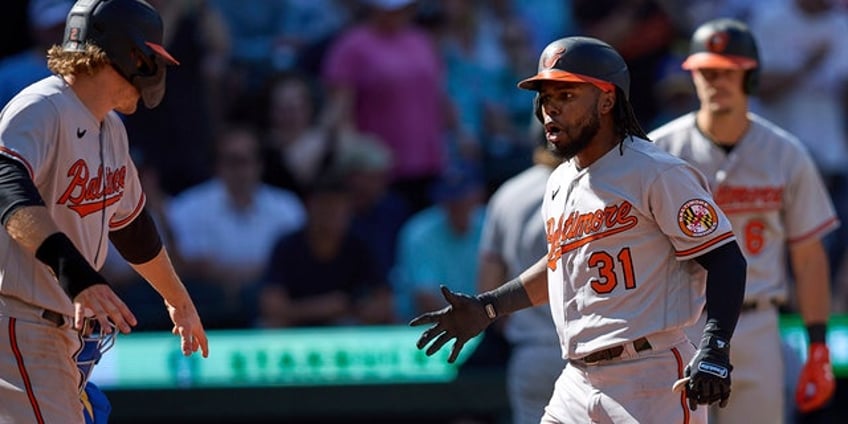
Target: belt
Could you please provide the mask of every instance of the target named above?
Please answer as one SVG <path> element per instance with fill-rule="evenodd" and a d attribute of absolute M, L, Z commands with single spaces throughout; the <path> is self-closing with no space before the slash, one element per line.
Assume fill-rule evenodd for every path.
<path fill-rule="evenodd" d="M 49 310 L 45 309 L 41 316 L 45 319 L 56 325 L 57 327 L 61 327 L 65 322 L 65 318 L 62 314 Z"/>
<path fill-rule="evenodd" d="M 740 311 L 743 313 L 748 312 L 752 312 L 758 310 L 765 309 L 773 307 L 778 307 L 781 303 L 778 299 L 774 298 L 765 299 L 746 301 L 742 304 Z"/>
<path fill-rule="evenodd" d="M 619 345 L 589 354 L 581 359 L 583 362 L 588 364 L 598 362 L 602 360 L 610 360 L 619 357 L 624 351 L 624 345 Z M 644 336 L 632 342 L 634 349 L 639 352 L 652 349 L 652 346 Z"/>

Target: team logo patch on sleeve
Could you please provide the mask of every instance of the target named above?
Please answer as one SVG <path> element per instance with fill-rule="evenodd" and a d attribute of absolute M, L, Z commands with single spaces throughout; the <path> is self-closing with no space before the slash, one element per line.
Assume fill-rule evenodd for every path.
<path fill-rule="evenodd" d="M 699 199 L 693 199 L 686 202 L 680 209 L 678 213 L 678 224 L 683 233 L 691 237 L 703 237 L 715 231 L 718 226 L 718 216 L 713 206 L 705 200 Z"/>

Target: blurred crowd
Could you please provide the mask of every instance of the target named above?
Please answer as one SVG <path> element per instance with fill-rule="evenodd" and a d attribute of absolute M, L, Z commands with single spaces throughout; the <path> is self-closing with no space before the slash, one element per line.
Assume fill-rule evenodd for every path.
<path fill-rule="evenodd" d="M 646 131 L 698 107 L 689 77 L 680 68 L 692 29 L 710 19 L 724 15 L 746 21 L 762 43 L 761 89 L 752 109 L 796 134 L 810 149 L 829 188 L 844 226 L 828 240 L 834 285 L 834 312 L 848 312 L 848 269 L 845 250 L 848 230 L 848 0 L 281 0 L 148 0 L 164 16 L 166 48 L 181 62 L 168 70 L 167 94 L 160 107 L 124 117 L 134 157 L 151 210 L 178 269 L 209 329 L 402 323 L 421 312 L 442 307 L 439 284 L 464 293 L 477 292 L 480 235 L 489 197 L 504 181 L 532 165 L 533 150 L 544 139 L 533 112 L 533 93 L 515 88 L 518 80 L 535 73 L 539 53 L 549 41 L 569 35 L 590 35 L 611 43 L 628 62 L 633 80 L 630 99 Z M 0 59 L 0 106 L 29 83 L 48 75 L 44 57 L 47 47 L 61 41 L 69 0 L 16 0 L 7 5 L 0 30 L 5 31 Z M 170 329 L 158 297 L 114 252 L 103 272 L 139 318 L 139 330 Z"/>

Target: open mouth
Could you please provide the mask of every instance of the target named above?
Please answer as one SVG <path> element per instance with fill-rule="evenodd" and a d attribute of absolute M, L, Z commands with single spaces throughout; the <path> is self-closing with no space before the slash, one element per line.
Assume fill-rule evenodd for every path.
<path fill-rule="evenodd" d="M 545 130 L 547 134 L 552 135 L 557 135 L 562 129 L 560 126 L 553 122 L 550 122 L 545 124 Z"/>

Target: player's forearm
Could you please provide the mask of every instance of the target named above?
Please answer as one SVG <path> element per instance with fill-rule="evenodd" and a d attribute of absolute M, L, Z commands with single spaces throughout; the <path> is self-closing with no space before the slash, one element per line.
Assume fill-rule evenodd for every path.
<path fill-rule="evenodd" d="M 142 264 L 131 264 L 134 269 L 157 291 L 167 304 L 175 307 L 179 307 L 187 303 L 191 303 L 191 299 L 187 290 L 178 276 L 171 262 L 166 249 L 162 247 L 158 254 L 152 259 Z"/>
<path fill-rule="evenodd" d="M 736 242 L 734 241 L 717 248 L 695 259 L 707 270 L 706 295 L 706 305 L 707 323 L 704 329 L 726 341 L 730 340 L 736 326 L 744 299 L 747 263 Z"/>
<path fill-rule="evenodd" d="M 821 324 L 826 324 L 830 315 L 830 305 L 831 299 L 828 258 L 822 244 L 819 240 L 790 248 L 790 256 L 797 288 L 798 304 L 799 311 L 806 325 Z"/>
<path fill-rule="evenodd" d="M 5 227 L 10 237 L 26 250 L 34 254 L 48 236 L 60 231 L 51 217 L 46 207 L 42 206 L 27 206 L 14 211 L 9 217 L 6 223 Z"/>
<path fill-rule="evenodd" d="M 543 256 L 542 258 L 523 272 L 520 277 L 525 290 L 529 297 L 533 306 L 536 306 L 549 303 L 548 294 L 547 267 L 547 257 Z"/>
<path fill-rule="evenodd" d="M 89 263 L 69 238 L 63 233 L 58 228 L 45 207 L 41 206 L 25 206 L 17 209 L 8 216 L 5 227 L 11 238 L 26 250 L 30 252 L 41 262 L 50 268 L 61 286 L 71 299 L 76 299 L 77 295 L 87 288 L 96 285 L 108 283 Z"/>

